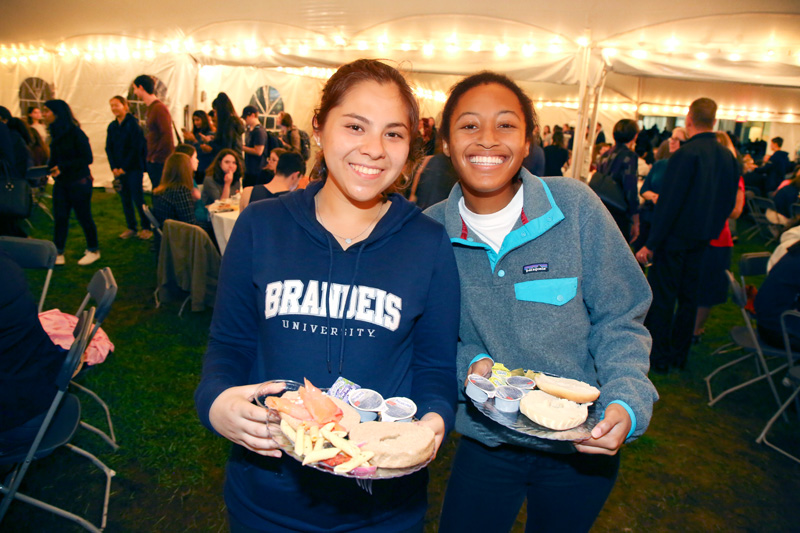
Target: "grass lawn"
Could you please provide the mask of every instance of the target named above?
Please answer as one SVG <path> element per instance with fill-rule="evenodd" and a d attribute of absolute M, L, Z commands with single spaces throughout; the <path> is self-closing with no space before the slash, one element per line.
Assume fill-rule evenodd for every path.
<path fill-rule="evenodd" d="M 125 228 L 120 204 L 116 194 L 95 190 L 93 211 L 100 235 L 102 260 L 88 268 L 76 265 L 86 245 L 82 233 L 74 219 L 69 233 L 66 266 L 56 268 L 46 305 L 74 313 L 96 268 L 110 265 L 121 290 L 104 327 L 117 350 L 81 380 L 109 403 L 121 449 L 115 453 L 96 436 L 81 429 L 73 442 L 97 455 L 118 473 L 113 480 L 107 531 L 120 532 L 181 531 L 226 531 L 225 508 L 221 494 L 228 444 L 201 427 L 194 412 L 193 395 L 199 376 L 212 310 L 177 317 L 180 301 L 154 309 L 155 259 L 148 242 L 116 238 Z M 714 308 L 702 342 L 693 349 L 687 371 L 652 377 L 660 395 L 648 434 L 624 448 L 619 479 L 593 531 L 800 531 L 800 511 L 795 507 L 800 488 L 800 466 L 754 441 L 776 406 L 764 381 L 729 396 L 710 409 L 703 377 L 729 357 L 710 353 L 728 340 L 727 331 L 742 320 L 737 308 L 731 303 Z M 94 466 L 69 451 L 61 450 L 32 465 L 21 490 L 99 522 L 104 477 Z M 68 521 L 15 501 L 0 529 L 14 532 L 84 531 Z M 429 531 L 434 531 L 457 437 L 450 439 L 431 468 Z M 798 420 L 793 418 L 794 425 L 778 422 L 773 438 L 800 454 Z M 52 222 L 39 210 L 33 215 L 33 237 L 51 239 Z M 94 403 L 80 394 L 86 419 L 102 428 L 103 420 Z M 715 390 L 755 371 L 749 362 L 719 380 Z M 764 250 L 758 238 L 736 244 L 734 263 L 740 253 Z M 28 278 L 37 297 L 44 276 L 31 271 Z M 514 531 L 523 531 L 526 512 L 522 511 Z M 779 385 L 783 398 L 789 392 Z"/>

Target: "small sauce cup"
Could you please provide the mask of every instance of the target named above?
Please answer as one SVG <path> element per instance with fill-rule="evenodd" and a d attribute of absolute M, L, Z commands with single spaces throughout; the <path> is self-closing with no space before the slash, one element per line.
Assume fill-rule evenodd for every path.
<path fill-rule="evenodd" d="M 495 395 L 496 387 L 489 379 L 477 374 L 470 374 L 467 380 L 466 393 L 470 398 L 479 403 L 482 403 Z"/>
<path fill-rule="evenodd" d="M 535 382 L 533 379 L 523 376 L 512 376 L 507 379 L 507 385 L 516 387 L 523 390 L 532 390 L 535 386 Z"/>
<path fill-rule="evenodd" d="M 361 388 L 352 390 L 348 393 L 347 398 L 348 403 L 355 408 L 361 418 L 361 422 L 373 421 L 377 419 L 379 412 L 385 409 L 384 399 L 379 393 L 373 390 Z"/>
<path fill-rule="evenodd" d="M 413 417 L 417 411 L 417 407 L 415 403 L 408 398 L 402 397 L 394 397 L 386 400 L 384 409 L 381 413 L 381 421 L 386 422 L 411 422 Z"/>
<path fill-rule="evenodd" d="M 497 388 L 494 398 L 495 406 L 498 411 L 509 413 L 518 412 L 520 401 L 524 395 L 524 392 L 520 389 L 516 387 L 508 385 L 504 385 Z"/>

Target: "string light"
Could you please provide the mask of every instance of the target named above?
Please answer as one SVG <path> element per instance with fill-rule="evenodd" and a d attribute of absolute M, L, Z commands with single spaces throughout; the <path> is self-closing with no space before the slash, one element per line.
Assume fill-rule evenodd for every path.
<path fill-rule="evenodd" d="M 642 60 L 646 58 L 647 58 L 648 53 L 644 50 L 639 49 L 631 51 L 631 54 L 634 58 Z"/>
<path fill-rule="evenodd" d="M 503 43 L 501 43 L 495 46 L 495 52 L 498 56 L 503 57 L 507 55 L 509 51 L 509 46 Z"/>

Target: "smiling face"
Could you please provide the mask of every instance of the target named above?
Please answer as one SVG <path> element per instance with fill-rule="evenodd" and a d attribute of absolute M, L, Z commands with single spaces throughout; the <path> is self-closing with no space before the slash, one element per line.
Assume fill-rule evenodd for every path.
<path fill-rule="evenodd" d="M 444 153 L 450 157 L 459 178 L 467 207 L 477 213 L 493 213 L 505 207 L 513 197 L 518 188 L 512 179 L 517 175 L 529 149 L 524 113 L 518 98 L 510 89 L 496 83 L 490 83 L 477 86 L 465 92 L 455 106 L 450 123 L 449 140 L 443 142 Z"/>
<path fill-rule="evenodd" d="M 190 157 L 190 161 L 191 167 L 194 172 L 196 172 L 199 166 L 199 161 L 196 150 Z"/>
<path fill-rule="evenodd" d="M 224 155 L 219 164 L 223 174 L 233 173 L 237 170 L 237 165 L 236 158 L 232 155 Z"/>
<path fill-rule="evenodd" d="M 41 112 L 39 108 L 35 108 L 31 111 L 30 116 L 30 118 L 36 122 L 40 121 L 42 117 Z"/>
<path fill-rule="evenodd" d="M 372 80 L 361 82 L 351 88 L 337 106 L 330 110 L 321 129 L 315 130 L 315 136 L 321 145 L 329 176 L 325 186 L 331 185 L 351 203 L 361 205 L 379 201 L 381 193 L 392 185 L 400 174 L 408 158 L 410 145 L 411 125 L 409 121 L 409 112 L 397 86 L 393 83 L 380 84 Z"/>
<path fill-rule="evenodd" d="M 112 98 L 110 101 L 110 108 L 114 116 L 118 118 L 122 118 L 126 115 L 127 111 L 126 107 L 116 98 Z"/>

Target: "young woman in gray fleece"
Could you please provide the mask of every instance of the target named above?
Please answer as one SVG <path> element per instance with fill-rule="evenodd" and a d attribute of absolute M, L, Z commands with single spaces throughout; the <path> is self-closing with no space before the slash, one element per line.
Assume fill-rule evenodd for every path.
<path fill-rule="evenodd" d="M 614 221 L 595 194 L 581 181 L 563 177 L 536 178 L 521 167 L 530 145 L 536 119 L 531 100 L 509 77 L 484 71 L 460 81 L 452 88 L 443 112 L 441 131 L 444 153 L 449 156 L 460 178 L 448 198 L 425 212 L 445 226 L 457 257 L 462 297 L 457 368 L 460 381 L 472 373 L 489 375 L 494 360 L 510 368 L 533 369 L 587 382 L 602 390 L 596 406 L 603 419 L 592 428 L 591 437 L 575 443 L 540 439 L 506 429 L 477 411 L 461 390 L 455 429 L 463 435 L 456 454 L 443 506 L 440 531 L 509 531 L 524 500 L 528 500 L 528 531 L 586 531 L 592 526 L 616 480 L 621 446 L 645 433 L 658 394 L 647 377 L 651 339 L 642 322 L 652 299 L 648 284 Z"/>

